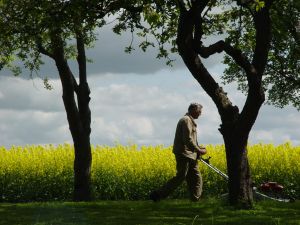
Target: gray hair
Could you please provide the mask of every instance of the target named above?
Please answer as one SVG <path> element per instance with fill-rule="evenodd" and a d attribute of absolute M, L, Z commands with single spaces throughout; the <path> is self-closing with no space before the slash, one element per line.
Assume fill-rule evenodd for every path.
<path fill-rule="evenodd" d="M 188 108 L 188 111 L 189 113 L 197 109 L 201 109 L 200 110 L 204 107 L 200 104 L 198 103 L 191 103 Z"/>

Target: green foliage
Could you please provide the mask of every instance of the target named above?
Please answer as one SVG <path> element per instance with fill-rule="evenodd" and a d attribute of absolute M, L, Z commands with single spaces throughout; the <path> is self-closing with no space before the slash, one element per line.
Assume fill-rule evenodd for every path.
<path fill-rule="evenodd" d="M 296 26 L 300 18 L 300 2 L 296 0 L 283 0 L 273 1 L 272 6 L 270 1 L 255 0 L 251 1 L 221 0 L 209 1 L 204 10 L 199 17 L 203 20 L 203 25 L 201 41 L 206 39 L 210 40 L 212 36 L 218 36 L 237 49 L 241 50 L 243 54 L 251 63 L 257 42 L 255 24 L 253 18 L 257 17 L 262 11 L 270 9 L 272 32 L 272 37 L 268 60 L 263 76 L 263 82 L 264 88 L 267 93 L 267 103 L 280 107 L 288 105 L 292 105 L 300 110 L 300 48 L 300 33 L 296 33 Z M 141 37 L 148 37 L 148 35 L 152 35 L 157 39 L 159 44 L 158 48 L 160 51 L 157 57 L 168 57 L 170 52 L 176 52 L 176 46 L 178 11 L 178 1 L 169 1 L 163 2 L 154 0 L 155 4 L 148 4 L 143 16 L 149 27 L 141 32 Z M 230 56 L 225 54 L 224 61 L 227 67 L 222 78 L 225 84 L 233 82 L 237 82 L 239 91 L 240 90 L 247 94 L 248 88 L 248 81 L 245 72 Z M 184 3 L 188 11 L 192 7 L 193 1 L 186 0 L 180 2 Z M 142 47 L 149 46 L 141 44 Z"/>
<path fill-rule="evenodd" d="M 46 79 L 45 77 L 43 81 L 45 89 L 49 90 L 53 90 L 53 86 L 49 83 L 49 80 L 46 76 Z"/>
<path fill-rule="evenodd" d="M 273 84 L 269 89 L 268 93 L 269 95 L 269 103 L 272 103 L 279 107 L 282 107 L 289 104 L 293 105 L 298 109 L 300 109 L 300 66 L 300 33 L 296 33 L 296 25 L 300 18 L 300 6 L 299 1 L 283 1 L 281 0 L 275 5 L 271 15 L 273 20 L 273 40 L 271 44 L 271 50 L 269 56 L 270 60 L 267 66 L 266 74 L 264 81 L 266 85 L 270 83 Z"/>
<path fill-rule="evenodd" d="M 127 31 L 131 32 L 143 40 L 137 45 L 144 51 L 151 47 L 156 47 L 158 51 L 157 58 L 167 58 L 167 64 L 173 64 L 170 54 L 177 51 L 176 39 L 179 11 L 177 1 L 144 0 L 96 1 L 98 0 L 84 1 L 79 0 L 71 1 L 56 0 L 54 1 L 2 0 L 0 10 L 1 17 L 0 26 L 0 47 L 1 55 L 0 62 L 1 68 L 5 65 L 13 69 L 16 75 L 21 71 L 11 64 L 13 60 L 21 60 L 28 69 L 37 72 L 41 63 L 39 50 L 36 45 L 40 43 L 51 53 L 53 46 L 50 40 L 51 33 L 59 31 L 65 45 L 65 57 L 75 59 L 76 53 L 72 41 L 79 30 L 84 34 L 86 46 L 91 45 L 96 38 L 94 28 L 103 26 L 111 15 L 116 21 L 113 31 L 118 34 Z M 295 27 L 300 18 L 300 2 L 295 0 L 277 0 L 272 6 L 270 10 L 272 22 L 272 32 L 273 36 L 267 65 L 263 78 L 264 87 L 267 92 L 268 103 L 281 107 L 291 104 L 300 110 L 300 79 L 299 75 L 300 67 L 300 52 L 299 45 L 300 34 L 296 32 Z M 208 39 L 213 35 L 221 35 L 222 40 L 226 35 L 226 42 L 241 50 L 248 59 L 252 58 L 254 49 L 256 45 L 255 35 L 256 33 L 252 17 L 256 15 L 269 6 L 270 1 L 254 0 L 241 5 L 241 1 L 229 0 L 215 0 L 208 2 L 207 6 L 201 16 L 204 22 L 203 33 L 203 39 Z M 228 65 L 223 77 L 224 83 L 237 82 L 240 90 L 247 92 L 247 81 L 244 71 L 237 65 L 233 59 L 225 55 L 224 63 Z M 132 39 L 125 51 L 130 53 L 134 48 Z M 193 1 L 183 1 L 188 9 Z"/>
<path fill-rule="evenodd" d="M 49 28 L 52 24 L 53 28 L 60 25 L 54 21 L 55 14 L 52 19 L 50 14 L 54 13 L 54 9 L 59 9 L 58 1 L 53 2 L 53 9 L 51 6 L 50 2 L 44 1 L 35 2 L 31 1 L 15 1 L 4 1 L 3 5 L 0 9 L 1 13 L 0 28 L 1 32 L 0 41 L 0 47 L 1 53 L 4 48 L 8 52 L 7 54 L 15 56 L 15 60 L 22 62 L 25 67 L 32 71 L 37 71 L 41 64 L 41 60 L 40 53 L 37 48 L 37 41 L 48 50 L 49 46 Z M 5 45 L 9 43 L 9 46 Z"/>
<path fill-rule="evenodd" d="M 258 11 L 265 7 L 265 2 L 264 1 L 256 0 L 255 0 L 253 4 L 253 6 L 254 6 L 256 11 Z"/>
<path fill-rule="evenodd" d="M 73 170 L 74 150 L 70 145 L 50 146 L 37 146 L 13 147 L 7 151 L 4 147 L 0 149 L 0 201 L 30 201 L 71 200 L 73 187 Z M 170 147 L 156 146 L 142 146 L 139 150 L 136 145 L 128 146 L 117 145 L 113 147 L 97 146 L 92 148 L 93 159 L 92 170 L 92 179 L 94 198 L 110 200 L 138 200 L 147 199 L 150 191 L 162 185 L 175 174 L 175 159 Z M 254 182 L 258 184 L 268 181 L 276 181 L 284 185 L 286 193 L 300 199 L 300 171 L 297 165 L 300 158 L 300 146 L 294 147 L 288 143 L 279 146 L 261 144 L 249 146 L 248 150 L 250 165 Z M 204 182 L 204 196 L 217 196 L 227 192 L 227 184 L 225 180 L 205 165 L 200 163 L 200 169 Z M 210 163 L 226 173 L 224 145 L 211 146 L 207 146 L 208 153 L 212 158 Z M 189 197 L 184 183 L 171 197 L 176 198 Z"/>
<path fill-rule="evenodd" d="M 72 1 L 56 0 L 51 1 L 45 0 L 38 1 L 32 0 L 3 0 L 0 9 L 0 51 L 1 53 L 0 64 L 8 67 L 16 76 L 21 73 L 21 67 L 24 67 L 30 71 L 31 75 L 38 73 L 40 66 L 44 63 L 41 59 L 41 53 L 51 57 L 58 43 L 55 42 L 53 37 L 56 36 L 61 39 L 64 50 L 63 54 L 66 59 L 76 59 L 77 55 L 76 42 L 76 36 L 80 33 L 83 38 L 86 47 L 91 47 L 96 39 L 94 31 L 96 27 L 102 27 L 105 23 L 104 17 L 110 13 L 120 10 L 121 5 L 111 6 L 108 1 L 91 1 L 87 2 L 79 0 Z"/>
<path fill-rule="evenodd" d="M 272 6 L 270 11 L 272 30 L 272 37 L 268 60 L 263 79 L 264 88 L 267 93 L 267 103 L 280 107 L 292 105 L 300 111 L 300 77 L 299 73 L 300 69 L 300 33 L 296 33 L 296 26 L 297 22 L 300 18 L 300 6 L 299 1 L 289 0 L 278 0 Z M 255 28 L 250 15 L 257 13 L 265 7 L 266 1 L 255 0 L 250 8 L 243 8 L 238 6 L 234 6 L 229 10 L 227 10 L 218 15 L 212 15 L 213 22 L 218 21 L 217 24 L 224 23 L 225 30 L 222 32 L 227 34 L 227 42 L 234 44 L 234 46 L 241 50 L 248 59 L 252 59 L 255 46 L 256 46 L 255 33 Z M 225 54 L 224 63 L 228 65 L 223 76 L 224 83 L 237 82 L 239 89 L 246 93 L 248 89 L 247 81 L 245 72 L 237 65 L 233 59 Z"/>
<path fill-rule="evenodd" d="M 173 60 L 172 57 L 172 53 L 176 52 L 176 43 L 178 12 L 179 12 L 175 2 L 169 1 L 162 1 L 158 0 L 154 1 L 146 0 L 141 1 L 134 1 L 137 9 L 140 9 L 134 13 L 127 11 L 121 11 L 119 15 L 116 19 L 118 21 L 113 30 L 115 33 L 120 34 L 123 32 L 132 32 L 132 40 L 128 47 L 126 47 L 125 52 L 130 53 L 134 49 L 133 44 L 133 40 L 135 36 L 139 36 L 139 41 L 138 45 L 144 52 L 150 47 L 155 47 L 158 51 L 157 58 L 166 58 L 166 65 L 172 65 Z"/>

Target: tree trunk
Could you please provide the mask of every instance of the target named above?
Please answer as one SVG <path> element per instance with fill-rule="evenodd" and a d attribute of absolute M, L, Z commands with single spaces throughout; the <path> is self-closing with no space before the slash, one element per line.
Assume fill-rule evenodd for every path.
<path fill-rule="evenodd" d="M 90 101 L 88 84 L 83 84 L 78 86 L 77 88 L 73 81 L 69 80 L 68 83 L 62 80 L 63 96 L 63 100 L 72 137 L 74 144 L 75 155 L 74 164 L 74 201 L 87 201 L 91 200 L 91 183 L 90 179 L 91 163 L 92 159 L 90 141 L 90 133 L 91 131 L 90 126 L 91 116 L 89 106 L 89 101 Z M 70 76 L 71 71 L 67 72 L 69 70 L 67 64 L 63 62 L 64 66 L 63 67 L 68 70 L 65 72 L 60 72 L 61 77 Z M 79 110 L 76 104 L 75 97 L 75 88 L 77 93 Z"/>
<path fill-rule="evenodd" d="M 243 208 L 251 208 L 253 204 L 253 190 L 247 154 L 247 143 L 249 134 L 258 114 L 260 108 L 264 100 L 264 94 L 261 83 L 261 78 L 263 71 L 263 66 L 258 66 L 254 67 L 240 51 L 234 48 L 224 41 L 220 41 L 207 48 L 201 46 L 202 25 L 197 16 L 197 12 L 201 12 L 201 8 L 205 9 L 205 2 L 198 1 L 194 4 L 199 4 L 198 8 L 186 10 L 184 4 L 180 5 L 180 18 L 179 16 L 177 39 L 178 51 L 187 67 L 193 76 L 214 102 L 219 112 L 222 123 L 220 130 L 223 136 L 226 150 L 227 166 L 229 179 L 228 183 L 229 195 L 229 200 L 230 204 Z M 233 105 L 224 91 L 214 79 L 204 66 L 200 59 L 199 55 L 207 57 L 216 53 L 224 51 L 232 57 L 238 65 L 246 71 L 249 89 L 247 99 L 241 113 L 239 113 L 238 107 Z M 257 52 L 261 52 L 261 55 L 265 56 L 268 49 L 268 45 L 263 49 L 258 49 Z M 262 62 L 265 60 L 256 60 Z"/>
<path fill-rule="evenodd" d="M 90 175 L 92 158 L 90 142 L 90 136 L 91 130 L 90 126 L 91 120 L 91 114 L 89 106 L 90 96 L 90 92 L 88 84 L 86 80 L 86 69 L 84 49 L 83 40 L 80 41 L 80 49 L 78 49 L 78 60 L 79 68 L 80 84 L 78 85 L 76 80 L 74 77 L 64 56 L 63 42 L 58 33 L 55 33 L 52 38 L 52 42 L 54 46 L 53 58 L 58 69 L 60 78 L 62 85 L 63 96 L 62 96 L 67 116 L 68 123 L 74 144 L 75 155 L 74 164 L 74 193 L 73 197 L 74 201 L 87 201 L 91 200 L 91 182 Z M 76 104 L 75 97 L 76 93 L 78 105 Z"/>
<path fill-rule="evenodd" d="M 90 175 L 92 159 L 90 140 L 91 126 L 90 128 L 91 120 L 91 112 L 89 107 L 90 97 L 90 91 L 89 86 L 87 81 L 86 64 L 86 59 L 85 52 L 84 41 L 80 32 L 76 35 L 78 53 L 77 60 L 79 68 L 79 85 L 76 92 L 79 112 L 80 136 L 78 140 L 78 146 L 75 146 L 75 150 L 74 171 L 75 175 L 74 196 L 74 201 L 84 201 L 91 200 L 91 184 Z M 75 79 L 72 80 L 75 81 Z"/>
<path fill-rule="evenodd" d="M 91 199 L 91 178 L 90 180 L 91 163 L 92 159 L 90 143 L 89 138 L 82 138 L 78 140 L 74 140 L 75 157 L 74 164 L 74 195 L 73 197 L 74 201 L 90 201 Z M 87 134 L 82 134 L 85 135 Z"/>
<path fill-rule="evenodd" d="M 80 127 L 80 132 L 81 134 L 77 141 L 73 137 L 75 149 L 74 172 L 74 201 L 87 201 L 91 200 L 91 184 L 90 175 L 92 158 L 90 140 L 90 136 L 91 130 L 90 126 L 91 120 L 91 113 L 89 108 L 89 104 L 90 98 L 89 96 L 90 92 L 89 87 L 87 82 L 79 84 L 78 95 L 78 102 L 80 122 L 81 126 Z"/>
<path fill-rule="evenodd" d="M 229 199 L 229 204 L 237 206 L 240 208 L 253 208 L 253 187 L 252 182 L 248 160 L 247 153 L 247 145 L 248 135 L 241 135 L 241 132 L 237 132 L 233 127 L 225 129 L 224 130 L 224 126 L 222 132 L 225 145 L 226 156 L 227 166 L 227 171 L 229 179 L 228 183 Z"/>

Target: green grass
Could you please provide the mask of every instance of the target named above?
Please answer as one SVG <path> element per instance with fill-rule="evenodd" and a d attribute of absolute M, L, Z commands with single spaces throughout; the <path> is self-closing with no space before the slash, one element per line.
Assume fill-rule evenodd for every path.
<path fill-rule="evenodd" d="M 279 225 L 300 224 L 300 201 L 292 203 L 284 203 L 269 201 L 256 203 L 254 210 L 235 210 L 216 199 L 206 199 L 197 203 L 193 203 L 186 200 L 166 200 L 158 203 L 154 203 L 150 201 L 101 201 L 86 203 L 58 202 L 36 203 L 0 203 L 0 225 L 8 225 L 68 225 L 72 224 L 81 225 L 92 225 L 96 224 L 111 225 L 136 225 L 140 224 L 165 225 L 206 225 L 229 224 L 257 225 L 262 224 Z"/>

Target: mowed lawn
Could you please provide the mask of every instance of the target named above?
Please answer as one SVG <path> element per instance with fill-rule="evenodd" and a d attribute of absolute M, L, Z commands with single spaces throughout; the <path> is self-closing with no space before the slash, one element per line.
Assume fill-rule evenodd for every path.
<path fill-rule="evenodd" d="M 271 201 L 264 201 L 256 203 L 254 210 L 236 210 L 226 204 L 218 199 L 204 199 L 197 203 L 193 203 L 186 200 L 165 200 L 158 203 L 154 203 L 150 201 L 99 201 L 86 203 L 60 202 L 34 203 L 0 203 L 0 224 L 4 225 L 8 224 L 13 225 L 67 225 L 71 224 L 86 225 L 100 224 L 115 225 L 136 225 L 140 224 L 165 225 L 195 225 L 234 224 L 252 225 L 267 224 L 278 225 L 295 224 L 300 225 L 300 200 L 293 203 L 283 203 Z"/>

